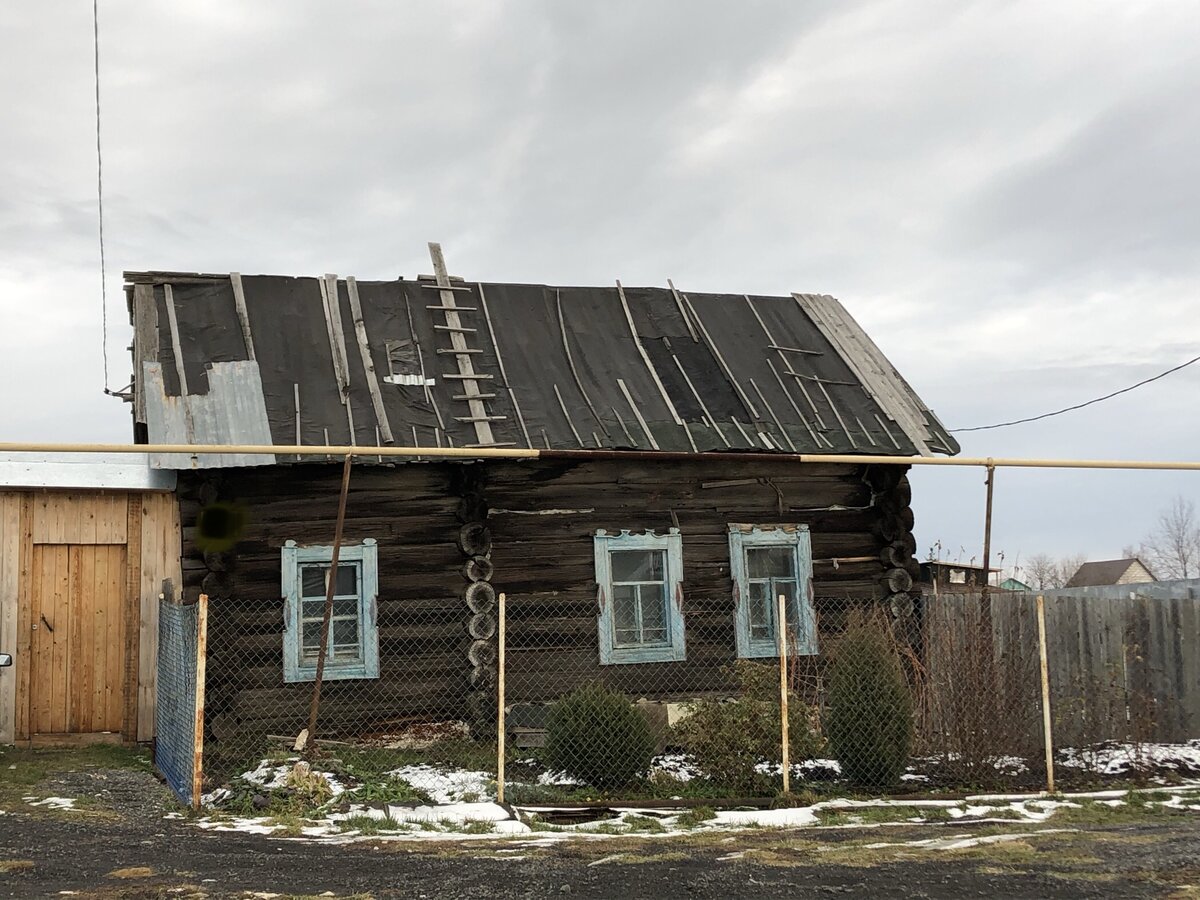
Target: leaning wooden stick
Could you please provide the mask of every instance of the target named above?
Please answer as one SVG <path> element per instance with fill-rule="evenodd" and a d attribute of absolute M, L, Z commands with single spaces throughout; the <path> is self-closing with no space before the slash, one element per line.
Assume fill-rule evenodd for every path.
<path fill-rule="evenodd" d="M 344 462 L 343 474 L 326 592 L 313 692 L 311 700 L 307 732 L 302 747 L 297 741 L 298 749 L 302 749 L 315 738 L 322 682 L 324 673 L 339 563 L 340 551 L 344 525 L 352 460 L 352 454 L 346 454 Z"/>

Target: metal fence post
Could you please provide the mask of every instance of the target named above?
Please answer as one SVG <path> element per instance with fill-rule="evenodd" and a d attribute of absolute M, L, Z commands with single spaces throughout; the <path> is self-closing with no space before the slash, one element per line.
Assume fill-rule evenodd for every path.
<path fill-rule="evenodd" d="M 207 635 L 208 595 L 200 594 L 197 606 L 197 641 L 195 679 L 195 711 L 193 757 L 192 805 L 194 809 L 200 810 L 203 785 L 203 764 Z"/>
<path fill-rule="evenodd" d="M 505 799 L 505 747 L 506 743 L 505 724 L 505 654 L 506 632 L 506 594 L 502 591 L 498 597 L 498 618 L 497 693 L 497 802 L 503 804 Z"/>
<path fill-rule="evenodd" d="M 779 649 L 781 717 L 781 747 L 782 783 L 784 795 L 790 793 L 790 769 L 787 658 L 787 641 L 786 598 L 781 593 L 778 597 L 778 627 Z"/>
<path fill-rule="evenodd" d="M 1047 791 L 1053 794 L 1055 790 L 1053 748 L 1047 649 L 1044 595 L 1038 594 L 1036 598 L 1038 629 L 1043 727 L 1047 776 Z"/>

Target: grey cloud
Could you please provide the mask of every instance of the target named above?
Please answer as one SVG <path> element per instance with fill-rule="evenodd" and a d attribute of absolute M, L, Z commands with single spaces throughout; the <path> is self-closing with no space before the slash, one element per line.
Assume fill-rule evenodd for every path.
<path fill-rule="evenodd" d="M 295 2 L 164 4 L 101 2 L 112 381 L 120 387 L 129 369 L 120 269 L 157 268 L 292 273 L 336 271 L 368 279 L 428 271 L 425 240 L 442 240 L 452 269 L 466 277 L 580 283 L 675 283 L 694 290 L 825 291 L 840 297 L 948 425 L 970 425 L 1035 413 L 1104 392 L 1183 359 L 1200 342 L 1195 265 L 1199 67 L 1194 53 L 1195 15 L 1182 6 L 1145 11 L 1124 3 L 664 2 Z M 0 58 L 0 163 L 7 179 L 0 200 L 0 355 L 23 377 L 0 382 L 7 434 L 40 439 L 127 438 L 127 408 L 101 396 L 89 9 L 13 3 L 0 17 L 7 54 Z M 1005 473 L 999 493 L 997 538 L 1006 549 L 1099 552 L 1137 538 L 1167 489 L 1197 490 L 1188 480 Z M 1016 429 L 963 437 L 967 454 L 1194 457 L 1196 371 L 1095 409 Z M 917 474 L 921 547 L 936 540 L 980 545 L 982 506 L 978 472 Z"/>

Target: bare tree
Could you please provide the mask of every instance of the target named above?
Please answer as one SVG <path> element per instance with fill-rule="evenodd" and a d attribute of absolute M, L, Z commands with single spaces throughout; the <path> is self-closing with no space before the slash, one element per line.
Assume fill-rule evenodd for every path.
<path fill-rule="evenodd" d="M 1025 565 L 1025 569 L 1035 589 L 1045 590 L 1064 587 L 1081 565 L 1087 561 L 1087 554 L 1076 554 L 1063 557 L 1057 559 L 1044 552 L 1030 556 Z"/>
<path fill-rule="evenodd" d="M 1084 553 L 1063 556 L 1058 563 L 1058 575 L 1059 587 L 1065 586 L 1083 564 L 1088 561 L 1088 556 Z"/>
<path fill-rule="evenodd" d="M 1140 555 L 1158 578 L 1174 579 L 1200 576 L 1200 523 L 1197 519 L 1194 502 L 1177 495 L 1169 506 L 1159 514 L 1157 525 L 1142 543 Z"/>
<path fill-rule="evenodd" d="M 1034 588 L 1042 590 L 1058 586 L 1054 584 L 1058 576 L 1058 569 L 1056 561 L 1049 554 L 1039 553 L 1030 556 L 1025 565 L 1025 570 L 1028 574 Z"/>

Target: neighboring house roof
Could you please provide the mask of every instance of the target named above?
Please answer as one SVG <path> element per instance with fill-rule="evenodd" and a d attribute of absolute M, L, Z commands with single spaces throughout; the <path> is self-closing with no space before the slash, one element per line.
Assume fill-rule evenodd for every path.
<path fill-rule="evenodd" d="M 1019 580 L 1012 577 L 1002 580 L 998 586 L 1001 590 L 1019 591 L 1023 591 L 1027 592 L 1033 589 L 1030 586 Z"/>
<path fill-rule="evenodd" d="M 1078 587 L 1111 585 L 1125 583 L 1133 583 L 1157 580 L 1148 567 L 1137 558 L 1098 561 L 1083 563 L 1064 587 Z"/>
<path fill-rule="evenodd" d="M 562 287 L 423 279 L 359 282 L 353 279 L 158 273 L 126 273 L 135 338 L 135 420 L 146 424 L 150 443 L 239 443 L 324 445 L 505 446 L 572 449 L 604 447 L 683 451 L 736 450 L 907 455 L 957 452 L 960 447 L 835 298 L 815 295 L 772 296 L 687 293 L 655 287 Z M 167 467 L 264 464 L 272 457 L 181 456 L 153 461 Z"/>

